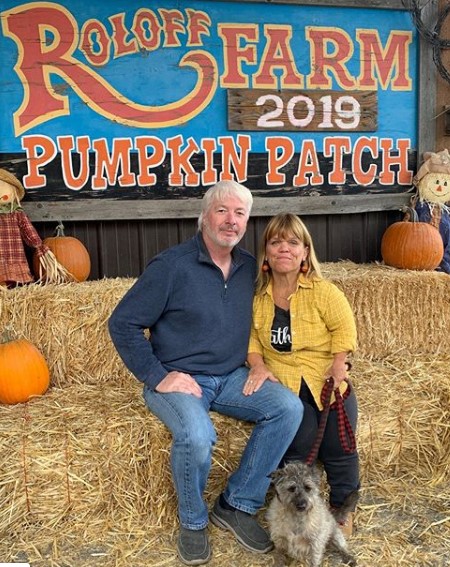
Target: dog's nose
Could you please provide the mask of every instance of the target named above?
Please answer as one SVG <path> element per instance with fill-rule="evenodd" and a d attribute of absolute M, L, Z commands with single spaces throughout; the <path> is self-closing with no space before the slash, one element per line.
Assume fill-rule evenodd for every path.
<path fill-rule="evenodd" d="M 306 506 L 307 504 L 305 499 L 299 499 L 298 501 L 297 499 L 296 506 L 297 510 L 302 511 L 306 509 Z"/>

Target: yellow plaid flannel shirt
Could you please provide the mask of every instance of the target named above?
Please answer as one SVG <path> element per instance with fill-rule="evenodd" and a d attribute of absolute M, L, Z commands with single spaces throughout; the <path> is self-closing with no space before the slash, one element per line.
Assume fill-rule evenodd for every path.
<path fill-rule="evenodd" d="M 275 310 L 272 292 L 272 281 L 262 294 L 255 296 L 253 306 L 253 320 L 248 352 L 260 354 L 274 375 L 286 386 L 298 395 L 302 377 L 306 382 L 319 408 L 323 409 L 320 396 L 324 383 L 325 374 L 332 362 L 334 353 L 353 352 L 356 347 L 357 334 L 354 316 L 348 301 L 343 292 L 332 283 L 326 280 L 309 280 L 299 275 L 297 291 L 291 296 L 290 307 L 292 352 L 279 352 L 271 344 L 271 331 Z M 342 394 L 348 386 L 344 381 L 340 387 Z"/>

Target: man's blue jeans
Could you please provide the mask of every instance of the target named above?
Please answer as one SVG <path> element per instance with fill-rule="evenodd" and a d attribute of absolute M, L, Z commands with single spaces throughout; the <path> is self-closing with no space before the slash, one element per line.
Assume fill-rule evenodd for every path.
<path fill-rule="evenodd" d="M 172 432 L 171 467 L 178 499 L 179 521 L 184 528 L 196 530 L 204 528 L 208 523 L 208 509 L 203 496 L 210 470 L 213 447 L 216 441 L 216 434 L 208 412 L 210 410 L 239 419 L 255 423 L 251 436 L 245 448 L 238 468 L 230 477 L 223 495 L 227 502 L 241 511 L 253 514 L 263 505 L 270 483 L 269 475 L 277 468 L 299 427 L 303 414 L 303 406 L 298 396 L 280 384 L 266 381 L 259 391 L 249 396 L 244 396 L 242 391 L 248 372 L 247 368 L 242 367 L 225 376 L 199 375 L 194 376 L 204 392 L 201 399 L 184 393 L 161 394 L 144 387 L 144 397 L 148 407 Z"/>

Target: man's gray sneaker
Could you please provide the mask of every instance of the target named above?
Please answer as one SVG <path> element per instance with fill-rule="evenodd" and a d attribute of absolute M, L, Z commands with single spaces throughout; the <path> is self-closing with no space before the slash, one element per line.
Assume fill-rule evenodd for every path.
<path fill-rule="evenodd" d="M 211 521 L 217 526 L 231 531 L 235 536 L 240 544 L 250 551 L 258 553 L 266 553 L 272 550 L 274 546 L 267 533 L 250 514 L 235 509 L 231 510 L 226 509 L 221 506 L 218 498 L 215 503 L 210 515 Z"/>
<path fill-rule="evenodd" d="M 208 538 L 207 528 L 200 530 L 190 530 L 180 526 L 177 548 L 179 557 L 182 562 L 187 565 L 200 565 L 208 562 L 211 556 L 211 551 Z"/>

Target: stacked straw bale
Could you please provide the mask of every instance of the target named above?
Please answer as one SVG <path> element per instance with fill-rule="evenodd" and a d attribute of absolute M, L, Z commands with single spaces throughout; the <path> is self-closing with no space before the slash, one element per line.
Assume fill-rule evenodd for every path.
<path fill-rule="evenodd" d="M 106 533 L 114 523 L 131 529 L 134 523 L 151 528 L 174 525 L 176 517 L 174 490 L 171 483 L 169 460 L 170 435 L 157 419 L 147 411 L 142 400 L 140 385 L 133 385 L 127 388 L 86 385 L 76 385 L 53 389 L 45 395 L 26 404 L 2 407 L 0 427 L 0 454 L 8 456 L 1 473 L 0 494 L 0 532 L 17 527 L 31 520 L 47 526 L 56 526 L 66 519 L 71 517 L 100 533 Z M 216 426 L 220 431 L 220 439 L 215 451 L 207 496 L 212 498 L 237 463 L 250 429 L 249 425 L 213 415 Z"/>
<path fill-rule="evenodd" d="M 444 273 L 423 271 L 400 270 L 379 264 L 359 265 L 350 262 L 324 264 L 324 274 L 343 290 L 352 305 L 356 317 L 358 332 L 358 353 L 361 357 L 379 359 L 392 355 L 428 354 L 433 356 L 450 354 L 450 276 Z"/>
<path fill-rule="evenodd" d="M 122 364 L 109 337 L 107 329 L 107 322 L 114 307 L 132 284 L 134 279 L 118 278 L 87 282 L 65 284 L 31 285 L 11 290 L 0 289 L 0 329 L 9 326 L 19 335 L 33 342 L 45 356 L 50 368 L 53 385 L 62 387 L 69 384 L 94 384 L 110 382 L 112 376 L 121 385 L 135 381 Z"/>
<path fill-rule="evenodd" d="M 110 381 L 112 375 L 122 386 L 134 380 L 121 362 L 110 340 L 106 325 L 113 308 L 133 283 L 132 279 L 118 278 L 73 284 L 37 286 L 32 285 L 12 290 L 0 289 L 0 328 L 10 325 L 20 335 L 30 340 L 42 351 L 50 366 L 54 386 L 62 386 L 69 384 L 96 384 Z M 357 265 L 350 262 L 341 262 L 334 264 L 324 264 L 324 274 L 343 290 L 354 309 L 359 334 L 358 353 L 361 357 L 378 359 L 391 355 L 428 354 L 433 355 L 450 353 L 448 339 L 450 335 L 450 279 L 448 275 L 436 272 L 418 272 L 398 270 L 375 264 Z"/>
<path fill-rule="evenodd" d="M 8 325 L 40 347 L 51 367 L 52 383 L 48 393 L 25 404 L 0 407 L 0 561 L 33 559 L 33 567 L 156 565 L 177 565 L 173 551 L 176 523 L 176 500 L 170 478 L 170 434 L 144 407 L 140 385 L 123 366 L 109 338 L 106 325 L 112 309 L 134 281 L 130 279 L 112 279 L 80 284 L 29 286 L 12 290 L 0 290 L 0 329 Z M 400 271 L 376 265 L 362 266 L 346 262 L 324 265 L 324 273 L 345 292 L 356 314 L 360 347 L 354 359 L 352 374 L 360 405 L 359 440 L 363 494 L 357 518 L 362 527 L 355 544 L 358 557 L 368 565 L 445 566 L 444 559 L 450 553 L 449 420 L 450 394 L 450 350 L 447 344 L 450 333 L 450 277 L 443 274 Z M 252 426 L 213 414 L 218 440 L 206 495 L 208 502 L 213 501 L 236 466 Z M 212 567 L 230 558 L 230 565 L 271 565 L 270 557 L 255 558 L 238 547 L 230 547 L 230 538 L 213 528 L 217 543 Z"/>

